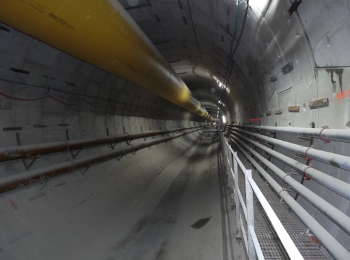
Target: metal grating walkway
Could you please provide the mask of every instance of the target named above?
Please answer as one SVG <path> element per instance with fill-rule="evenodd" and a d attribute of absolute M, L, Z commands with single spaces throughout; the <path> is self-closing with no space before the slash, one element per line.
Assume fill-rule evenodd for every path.
<path fill-rule="evenodd" d="M 305 260 L 327 260 L 327 258 L 320 250 L 319 245 L 313 241 L 296 221 L 289 211 L 289 209 L 270 188 L 259 175 L 256 171 L 253 170 L 253 178 L 268 201 L 298 249 Z M 258 200 L 254 194 L 255 231 L 263 252 L 265 259 L 277 260 L 290 259 L 287 253 L 280 242 L 276 233 L 265 213 Z M 239 184 L 242 195 L 245 201 L 244 191 L 245 186 L 243 173 L 239 168 Z M 248 169 L 252 168 L 240 152 L 238 152 L 239 157 Z"/>

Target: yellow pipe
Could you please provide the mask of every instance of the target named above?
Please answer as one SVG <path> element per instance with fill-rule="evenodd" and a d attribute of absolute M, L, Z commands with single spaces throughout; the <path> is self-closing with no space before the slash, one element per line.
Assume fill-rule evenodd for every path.
<path fill-rule="evenodd" d="M 155 47 L 123 8 L 117 0 L 52 0 L 48 1 L 40 0 L 1 0 L 0 21 L 20 31 L 33 37 L 117 76 L 123 78 L 160 96 L 188 110 L 201 116 L 207 115 L 206 111 L 192 95 L 189 89 Z"/>

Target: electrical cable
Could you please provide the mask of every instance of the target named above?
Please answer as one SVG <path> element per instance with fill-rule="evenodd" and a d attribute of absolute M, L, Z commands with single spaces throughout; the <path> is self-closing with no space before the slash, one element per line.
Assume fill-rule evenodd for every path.
<path fill-rule="evenodd" d="M 87 101 L 83 101 L 76 103 L 70 103 L 62 101 L 55 97 L 50 95 L 46 95 L 38 97 L 32 98 L 22 98 L 16 97 L 6 94 L 2 92 L 0 92 L 0 95 L 4 96 L 11 99 L 23 101 L 34 101 L 46 98 L 51 98 L 60 103 L 67 105 L 80 105 L 85 103 L 90 105 L 91 106 L 98 108 L 106 108 L 109 106 L 98 106 L 91 103 Z"/>
<path fill-rule="evenodd" d="M 236 16 L 234 30 L 231 41 L 230 46 L 230 51 L 228 56 L 229 58 L 227 64 L 227 71 L 229 71 L 231 56 L 232 56 L 233 44 L 236 34 L 238 22 L 239 16 L 239 12 L 242 0 L 237 0 Z M 227 83 L 228 75 L 225 80 L 225 86 Z"/>
<path fill-rule="evenodd" d="M 233 69 L 233 57 L 238 47 L 242 37 L 244 31 L 246 20 L 248 13 L 249 4 L 249 0 L 247 0 L 244 18 L 243 21 L 243 23 L 240 34 L 237 40 L 237 43 L 234 50 L 232 52 L 233 45 L 233 41 L 235 37 L 237 24 L 238 24 L 238 19 L 239 13 L 236 12 L 236 18 L 235 29 L 234 34 L 232 39 L 231 44 L 230 52 L 228 61 L 227 70 L 229 73 L 226 78 L 225 81 L 225 86 L 227 83 L 228 79 L 232 73 Z M 240 1 L 237 10 L 238 12 L 239 10 L 238 8 L 240 7 L 241 1 Z M 230 66 L 230 61 L 231 63 L 231 69 Z"/>
<path fill-rule="evenodd" d="M 2 92 L 0 92 L 0 95 L 14 100 L 23 101 L 35 101 L 47 98 L 50 98 L 62 104 L 71 106 L 75 106 L 84 104 L 84 103 L 96 108 L 106 109 L 107 107 L 114 108 L 113 106 L 109 105 L 109 100 L 107 106 L 98 106 L 91 103 L 87 101 L 83 101 L 76 103 L 69 103 L 61 100 L 51 95 L 45 95 L 37 97 L 31 98 L 25 98 L 15 97 Z"/>

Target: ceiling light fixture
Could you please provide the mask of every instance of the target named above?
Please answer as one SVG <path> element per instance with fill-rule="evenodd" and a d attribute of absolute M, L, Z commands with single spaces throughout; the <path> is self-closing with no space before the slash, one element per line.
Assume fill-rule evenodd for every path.
<path fill-rule="evenodd" d="M 218 85 L 220 89 L 221 87 L 221 89 L 228 88 L 215 76 L 213 76 L 213 78 Z"/>
<path fill-rule="evenodd" d="M 261 14 L 262 13 L 264 12 L 264 11 L 267 7 L 269 3 L 269 0 L 250 0 L 250 4 L 255 6 Z"/>
<path fill-rule="evenodd" d="M 225 123 L 226 123 L 226 118 L 223 114 L 222 118 L 222 122 Z"/>

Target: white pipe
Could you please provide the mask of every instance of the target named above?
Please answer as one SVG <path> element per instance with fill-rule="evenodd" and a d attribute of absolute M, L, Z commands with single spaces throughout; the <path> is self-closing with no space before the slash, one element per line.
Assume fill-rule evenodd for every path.
<path fill-rule="evenodd" d="M 309 128 L 287 127 L 283 127 L 261 126 L 239 125 L 233 125 L 237 127 L 238 127 L 254 129 L 262 130 L 266 130 L 274 132 L 282 133 L 286 134 L 299 135 L 299 137 L 307 137 L 320 138 L 320 134 L 322 130 L 322 133 L 321 135 L 323 139 L 324 139 L 342 142 L 350 142 L 350 130 L 346 129 L 335 129 L 313 128 Z"/>
<path fill-rule="evenodd" d="M 283 200 L 300 219 L 313 233 L 318 239 L 326 249 L 335 259 L 342 260 L 350 260 L 350 254 L 335 238 L 314 219 L 305 209 L 290 196 L 288 192 L 283 189 L 254 159 L 246 152 L 244 150 L 236 141 L 232 140 L 241 151 L 255 167 L 259 173 L 260 173 L 276 192 L 278 192 Z"/>
<path fill-rule="evenodd" d="M 341 211 L 313 192 L 301 184 L 276 166 L 258 153 L 253 149 L 244 143 L 235 136 L 231 136 L 234 138 L 244 147 L 248 150 L 257 158 L 269 168 L 286 183 L 288 184 L 308 201 L 322 212 L 341 228 L 349 234 L 350 234 L 350 217 L 345 214 Z M 243 138 L 246 140 L 253 143 L 255 145 L 260 148 L 256 142 L 254 142 L 247 138 Z"/>
<path fill-rule="evenodd" d="M 350 200 L 350 184 L 329 175 L 299 162 L 273 150 L 238 133 L 234 133 L 237 135 L 253 144 L 268 153 L 272 156 L 285 163 L 291 167 L 298 170 L 302 173 L 304 173 L 322 185 L 330 189 L 349 200 Z"/>
<path fill-rule="evenodd" d="M 259 134 L 256 134 L 251 132 L 245 131 L 235 127 L 236 128 L 231 128 L 235 131 L 238 131 L 242 133 L 250 135 L 266 141 L 270 143 L 291 151 L 299 153 L 305 155 L 310 158 L 320 161 L 345 170 L 350 171 L 350 157 L 332 153 L 320 150 L 313 148 L 307 147 L 276 139 Z"/>

